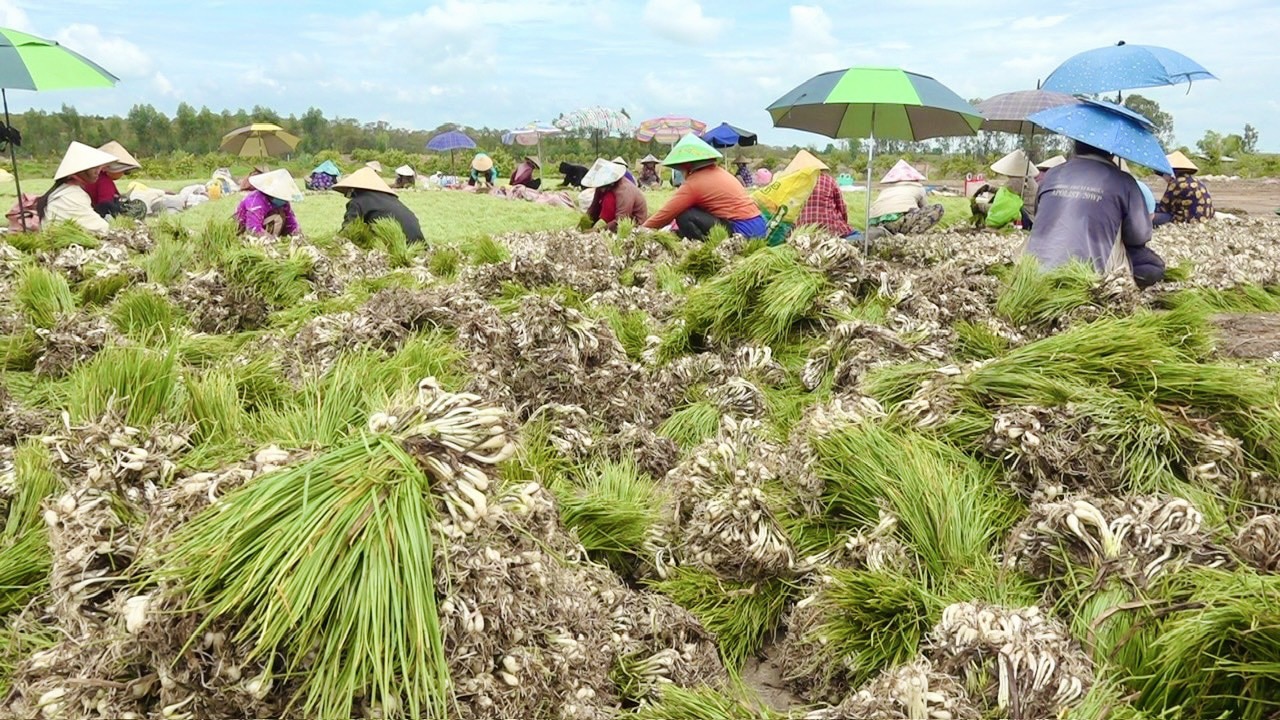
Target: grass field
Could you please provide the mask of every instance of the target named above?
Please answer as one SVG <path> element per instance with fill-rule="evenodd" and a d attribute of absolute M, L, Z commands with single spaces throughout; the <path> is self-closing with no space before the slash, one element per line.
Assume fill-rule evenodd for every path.
<path fill-rule="evenodd" d="M 436 191 L 417 190 L 400 193 L 402 200 L 418 217 L 429 241 L 454 244 L 478 237 L 514 231 L 542 231 L 574 227 L 580 215 L 575 211 L 457 191 Z M 306 194 L 306 199 L 293 205 L 304 233 L 321 235 L 336 232 L 341 225 L 346 200 L 336 192 Z M 243 194 L 236 194 L 197 207 L 176 216 L 185 226 L 202 227 L 208 219 L 230 217 Z M 970 216 L 966 199 L 952 197 L 940 197 L 935 200 L 947 209 L 941 224 L 945 227 L 967 222 Z M 857 228 L 864 227 L 865 197 L 861 192 L 846 193 L 851 225 Z M 140 182 L 152 187 L 175 190 L 202 180 L 154 180 L 138 178 Z M 657 211 L 675 191 L 668 189 L 646 192 L 650 212 Z M 24 193 L 44 193 L 52 182 L 47 177 L 22 181 Z M 0 189 L 0 204 L 7 209 L 14 205 L 16 194 L 12 183 L 5 183 Z"/>

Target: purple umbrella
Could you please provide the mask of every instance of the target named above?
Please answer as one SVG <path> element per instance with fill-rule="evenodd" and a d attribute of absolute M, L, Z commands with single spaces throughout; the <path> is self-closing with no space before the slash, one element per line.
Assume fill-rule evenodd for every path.
<path fill-rule="evenodd" d="M 1033 133 L 1034 125 L 1026 120 L 1028 116 L 1053 107 L 1078 104 L 1080 100 L 1067 94 L 1041 90 L 1024 90 L 996 95 L 975 105 L 984 118 L 981 129 L 985 131 L 1007 132 L 1023 135 Z"/>
<path fill-rule="evenodd" d="M 442 152 L 446 151 L 450 152 L 451 164 L 451 173 L 454 165 L 454 151 L 462 149 L 472 149 L 476 147 L 475 142 L 465 134 L 455 130 L 440 134 L 430 139 L 426 145 L 427 149 Z"/>

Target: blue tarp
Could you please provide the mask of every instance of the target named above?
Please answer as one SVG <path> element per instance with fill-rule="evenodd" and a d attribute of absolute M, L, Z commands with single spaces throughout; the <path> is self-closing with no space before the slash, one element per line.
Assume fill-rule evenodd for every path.
<path fill-rule="evenodd" d="M 314 169 L 311 174 L 322 173 L 337 177 L 341 174 L 340 169 L 330 160 L 326 160 Z"/>
<path fill-rule="evenodd" d="M 723 148 L 737 146 L 744 147 L 756 145 L 757 139 L 756 134 L 728 124 L 724 123 L 703 133 L 701 138 L 716 148 Z"/>

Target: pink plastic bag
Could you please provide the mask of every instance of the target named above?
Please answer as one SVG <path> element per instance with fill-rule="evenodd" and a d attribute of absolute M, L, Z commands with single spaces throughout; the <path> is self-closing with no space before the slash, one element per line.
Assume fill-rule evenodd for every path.
<path fill-rule="evenodd" d="M 20 202 L 16 202 L 6 216 L 8 220 L 8 228 L 10 232 L 36 232 L 40 230 L 40 219 L 36 210 L 38 195 L 23 193 Z"/>

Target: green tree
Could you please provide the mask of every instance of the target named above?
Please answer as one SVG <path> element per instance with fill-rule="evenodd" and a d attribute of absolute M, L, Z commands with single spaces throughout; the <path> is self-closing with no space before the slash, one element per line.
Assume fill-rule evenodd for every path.
<path fill-rule="evenodd" d="M 1257 129 L 1250 124 L 1246 124 L 1243 129 L 1242 144 L 1242 152 L 1252 154 L 1257 151 L 1257 145 L 1259 137 Z"/>
<path fill-rule="evenodd" d="M 1155 133 L 1164 145 L 1168 146 L 1172 144 L 1174 139 L 1174 127 L 1172 115 L 1162 110 L 1158 102 L 1137 94 L 1133 94 L 1124 99 L 1124 106 L 1148 118 L 1155 125 Z"/>

